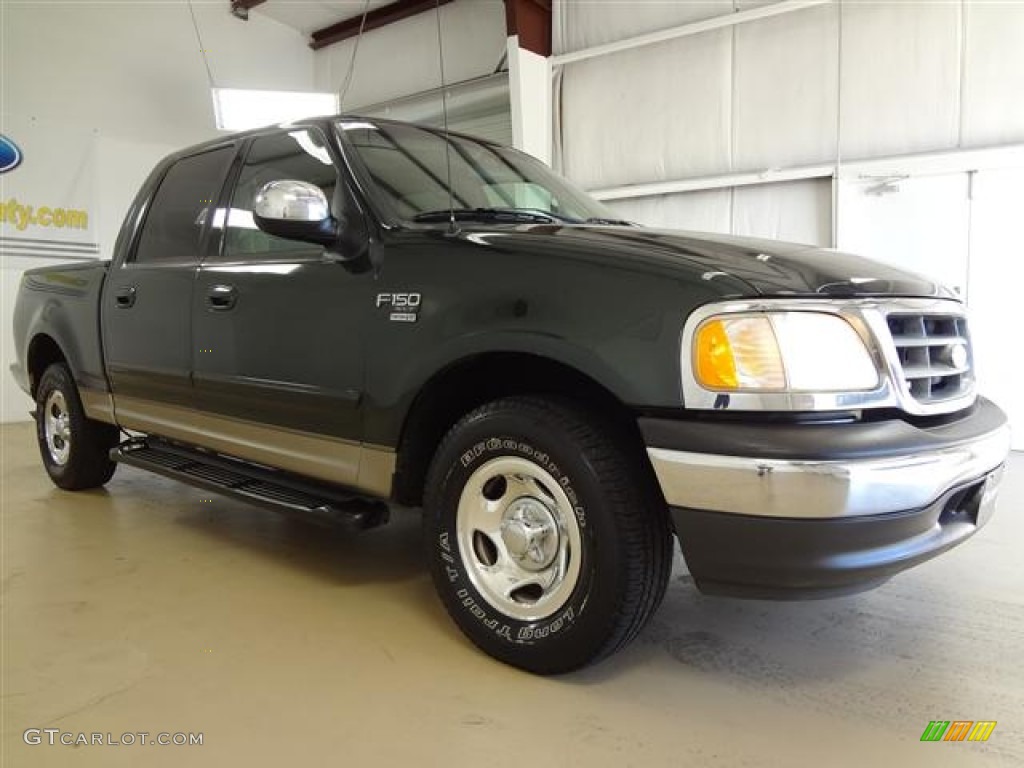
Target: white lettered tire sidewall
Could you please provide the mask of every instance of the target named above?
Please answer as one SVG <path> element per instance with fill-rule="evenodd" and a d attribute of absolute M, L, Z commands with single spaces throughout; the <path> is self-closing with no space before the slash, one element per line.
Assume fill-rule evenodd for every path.
<path fill-rule="evenodd" d="M 619 603 L 616 583 L 618 548 L 598 545 L 616 535 L 612 512 L 601 488 L 599 474 L 570 438 L 547 424 L 529 421 L 500 410 L 461 422 L 446 439 L 434 460 L 428 481 L 426 530 L 428 552 L 436 586 L 448 610 L 465 634 L 487 653 L 514 666 L 541 673 L 560 672 L 583 665 L 599 654 Z M 517 457 L 535 463 L 552 477 L 571 504 L 582 548 L 570 555 L 580 559 L 576 584 L 562 605 L 551 614 L 532 621 L 519 620 L 497 610 L 476 587 L 463 562 L 457 526 L 458 507 L 463 488 L 476 470 L 500 457 Z"/>

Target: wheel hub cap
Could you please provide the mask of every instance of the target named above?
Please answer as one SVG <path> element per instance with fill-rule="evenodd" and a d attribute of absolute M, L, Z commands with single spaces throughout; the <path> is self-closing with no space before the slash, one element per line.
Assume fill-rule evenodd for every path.
<path fill-rule="evenodd" d="M 501 528 L 501 535 L 509 554 L 524 568 L 531 571 L 539 571 L 549 566 L 553 561 L 558 551 L 559 539 L 556 522 L 550 510 L 539 500 L 532 498 L 521 498 L 512 503 L 506 511 Z"/>
<path fill-rule="evenodd" d="M 505 616 L 524 621 L 535 621 L 551 616 L 563 607 L 575 590 L 581 571 L 582 539 L 574 508 L 558 480 L 538 464 L 517 456 L 502 456 L 490 460 L 476 469 L 467 481 L 460 496 L 456 519 L 456 528 L 462 565 L 476 590 L 485 602 Z"/>
<path fill-rule="evenodd" d="M 44 409 L 44 430 L 48 451 L 53 462 L 62 466 L 67 463 L 69 457 L 71 445 L 71 434 L 70 417 L 64 395 L 56 389 L 47 398 Z"/>

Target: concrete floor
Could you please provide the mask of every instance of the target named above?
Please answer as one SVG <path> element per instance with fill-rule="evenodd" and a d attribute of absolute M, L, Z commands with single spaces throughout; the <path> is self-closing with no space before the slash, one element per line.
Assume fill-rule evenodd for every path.
<path fill-rule="evenodd" d="M 972 542 L 867 594 L 826 601 L 788 604 L 701 597 L 679 563 L 663 607 L 640 638 L 625 652 L 593 669 L 558 679 L 538 679 L 492 662 L 463 640 L 435 598 L 420 556 L 418 519 L 411 514 L 361 537 L 332 534 L 122 466 L 106 490 L 72 495 L 53 489 L 40 465 L 30 424 L 2 427 L 3 642 L 3 766 L 271 765 L 694 766 L 1018 766 L 1024 764 L 1024 566 L 1022 560 L 1024 456 L 1013 457 L 998 515 Z M 27 746 L 21 737 L 26 728 L 58 728 L 65 732 L 202 732 L 203 746 Z M 930 719 L 998 720 L 989 743 L 919 743 L 920 734 Z"/>

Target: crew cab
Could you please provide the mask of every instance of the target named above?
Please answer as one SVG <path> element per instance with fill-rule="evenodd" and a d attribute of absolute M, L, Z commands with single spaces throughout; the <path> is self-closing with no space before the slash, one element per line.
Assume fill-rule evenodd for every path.
<path fill-rule="evenodd" d="M 325 524 L 365 529 L 384 523 L 393 505 L 423 509 L 425 546 L 438 593 L 456 623 L 475 644 L 498 659 L 538 674 L 564 673 L 606 657 L 631 640 L 658 606 L 667 588 L 676 538 L 699 590 L 737 595 L 794 598 L 861 590 L 965 541 L 991 516 L 1009 443 L 1007 421 L 997 406 L 977 394 L 967 317 L 961 301 L 928 279 L 849 254 L 781 242 L 643 228 L 619 217 L 525 154 L 468 136 L 386 120 L 334 116 L 223 137 L 173 154 L 155 168 L 127 212 L 110 261 L 29 270 L 22 279 L 14 316 L 16 382 L 33 397 L 42 462 L 56 486 L 71 491 L 101 486 L 121 462 Z"/>

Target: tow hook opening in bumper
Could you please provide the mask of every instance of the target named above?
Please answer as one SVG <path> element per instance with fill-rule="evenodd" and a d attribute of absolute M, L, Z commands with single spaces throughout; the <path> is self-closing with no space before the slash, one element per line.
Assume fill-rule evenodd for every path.
<path fill-rule="evenodd" d="M 978 513 L 985 486 L 985 481 L 980 481 L 954 493 L 946 503 L 938 519 L 939 525 L 944 525 L 954 521 L 961 521 L 976 525 Z"/>

